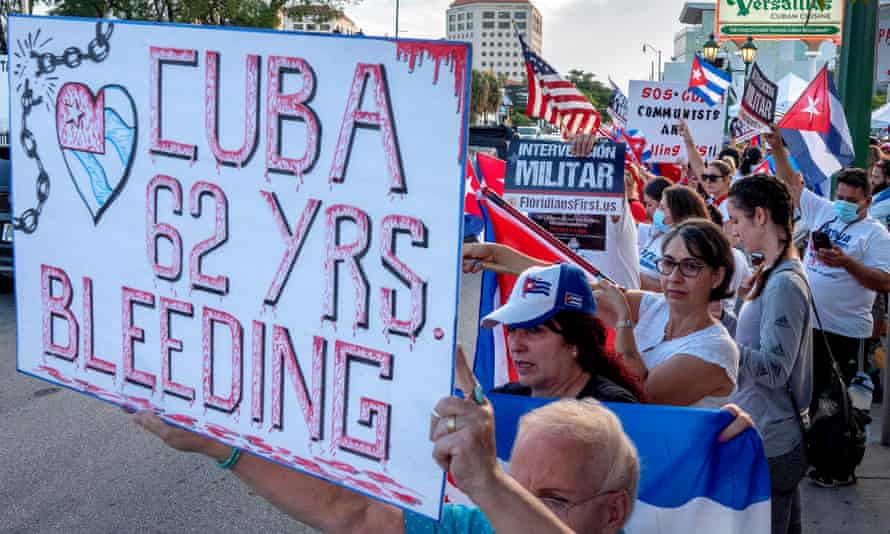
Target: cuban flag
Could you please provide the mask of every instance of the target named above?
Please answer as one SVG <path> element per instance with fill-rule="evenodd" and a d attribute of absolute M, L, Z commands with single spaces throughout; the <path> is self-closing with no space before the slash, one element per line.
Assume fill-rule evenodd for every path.
<path fill-rule="evenodd" d="M 522 295 L 535 294 L 539 294 L 549 296 L 551 287 L 550 282 L 532 277 L 528 277 L 523 288 Z"/>
<path fill-rule="evenodd" d="M 661 162 L 662 163 L 653 163 L 651 166 L 651 172 L 657 176 L 665 178 L 675 184 L 680 182 L 684 173 L 684 168 L 680 165 Z"/>
<path fill-rule="evenodd" d="M 651 158 L 651 151 L 648 147 L 648 144 L 644 133 L 638 129 L 630 129 L 616 128 L 614 136 L 616 142 L 623 142 L 627 147 L 628 151 L 632 153 L 635 159 L 637 164 L 646 164 Z"/>
<path fill-rule="evenodd" d="M 730 74 L 712 65 L 696 54 L 693 61 L 688 88 L 692 92 L 704 100 L 708 105 L 713 106 L 721 102 L 727 90 L 730 86 L 732 82 Z"/>
<path fill-rule="evenodd" d="M 831 176 L 844 167 L 852 163 L 855 158 L 853 144 L 843 107 L 838 97 L 834 82 L 825 65 L 778 124 L 784 141 L 791 154 L 797 162 L 808 187 L 822 195 L 828 195 L 831 189 Z"/>
<path fill-rule="evenodd" d="M 769 155 L 756 167 L 752 170 L 751 174 L 759 174 L 761 173 L 775 176 L 776 171 L 774 157 Z M 793 156 L 789 155 L 789 162 L 794 172 L 800 172 L 800 167 Z"/>
<path fill-rule="evenodd" d="M 661 406 L 625 404 L 606 404 L 620 419 L 626 433 L 638 449 L 641 466 L 641 477 L 635 510 L 623 531 L 627 534 L 672 534 L 676 533 L 745 534 L 770 532 L 770 484 L 768 467 L 760 437 L 752 428 L 727 443 L 717 443 L 717 436 L 733 418 L 729 412 Z M 509 471 L 509 456 L 516 435 L 518 420 L 524 414 L 551 400 L 492 394 L 488 396 L 494 407 L 497 453 L 502 463 Z"/>

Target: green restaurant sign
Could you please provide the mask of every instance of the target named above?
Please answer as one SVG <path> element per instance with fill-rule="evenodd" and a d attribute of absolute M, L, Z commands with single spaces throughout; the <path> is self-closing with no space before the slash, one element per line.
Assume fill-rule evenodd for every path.
<path fill-rule="evenodd" d="M 823 9 L 816 0 L 718 0 L 717 13 L 717 33 L 723 38 L 744 38 L 748 36 L 764 39 L 779 39 L 783 38 L 802 39 L 829 39 L 840 40 L 843 21 L 843 0 L 825 0 Z"/>

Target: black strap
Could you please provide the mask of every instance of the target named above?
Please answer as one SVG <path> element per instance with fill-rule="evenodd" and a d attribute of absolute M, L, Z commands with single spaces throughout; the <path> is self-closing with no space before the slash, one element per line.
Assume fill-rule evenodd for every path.
<path fill-rule="evenodd" d="M 832 378 L 838 380 L 841 388 L 841 403 L 843 415 L 845 420 L 849 420 L 850 416 L 849 398 L 846 392 L 846 388 L 840 368 L 833 354 L 826 332 L 823 327 L 814 299 L 813 293 L 806 277 L 792 270 L 793 273 L 798 275 L 806 286 L 812 309 L 822 336 L 831 365 L 831 370 L 833 374 Z M 799 407 L 788 382 L 786 382 L 786 389 L 789 395 L 802 431 L 802 436 L 806 437 L 806 427 L 803 421 Z"/>

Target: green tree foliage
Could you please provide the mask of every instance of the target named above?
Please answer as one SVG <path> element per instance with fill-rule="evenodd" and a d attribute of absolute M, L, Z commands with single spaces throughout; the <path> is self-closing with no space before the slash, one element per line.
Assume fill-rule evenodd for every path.
<path fill-rule="evenodd" d="M 884 92 L 880 92 L 876 94 L 872 97 L 871 107 L 873 111 L 887 103 L 888 96 L 886 91 Z"/>
<path fill-rule="evenodd" d="M 609 98 L 612 92 L 611 88 L 607 86 L 595 79 L 595 74 L 578 69 L 573 69 L 569 71 L 567 78 L 578 88 L 580 92 L 586 96 L 602 115 L 606 117 L 605 113 L 608 106 Z"/>
<path fill-rule="evenodd" d="M 146 20 L 150 21 L 269 28 L 277 28 L 280 24 L 280 16 L 283 12 L 293 16 L 313 14 L 325 19 L 333 17 L 341 13 L 340 9 L 347 4 L 356 4 L 359 0 L 92 0 L 47 0 L 52 15 L 59 15 L 104 18 L 111 17 L 128 20 Z"/>
<path fill-rule="evenodd" d="M 31 14 L 33 11 L 34 2 L 26 0 L 0 0 L 0 54 L 7 54 L 7 40 L 6 27 L 7 15 L 11 13 L 22 13 Z"/>
<path fill-rule="evenodd" d="M 490 71 L 483 71 L 473 70 L 471 78 L 471 91 L 470 100 L 471 122 L 477 122 L 480 114 L 484 120 L 488 113 L 496 113 L 501 105 L 502 99 L 502 82 L 495 77 Z"/>
<path fill-rule="evenodd" d="M 510 116 L 510 124 L 513 126 L 526 126 L 535 125 L 536 121 L 530 118 L 524 113 L 524 109 L 518 109 L 514 107 L 511 111 Z"/>

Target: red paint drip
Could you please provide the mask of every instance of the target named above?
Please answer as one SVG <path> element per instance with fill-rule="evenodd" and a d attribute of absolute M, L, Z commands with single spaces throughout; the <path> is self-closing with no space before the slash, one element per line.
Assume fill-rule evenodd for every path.
<path fill-rule="evenodd" d="M 187 415 L 179 414 L 172 414 L 164 417 L 178 424 L 194 427 L 197 422 L 196 418 Z"/>
<path fill-rule="evenodd" d="M 208 432 L 220 438 L 227 439 L 240 437 L 239 433 L 213 423 L 206 423 L 205 428 Z"/>
<path fill-rule="evenodd" d="M 350 474 L 358 474 L 360 471 L 350 464 L 334 460 L 328 460 L 318 457 L 313 458 L 317 461 L 334 468 L 340 471 L 346 472 Z"/>
<path fill-rule="evenodd" d="M 421 500 L 415 497 L 395 491 L 391 491 L 392 496 L 404 504 L 412 506 L 417 506 L 423 503 Z"/>
<path fill-rule="evenodd" d="M 438 83 L 440 67 L 443 62 L 449 67 L 454 76 L 455 89 L 454 93 L 458 100 L 457 110 L 462 116 L 465 112 L 467 99 L 465 74 L 467 63 L 467 47 L 454 44 L 445 44 L 405 41 L 396 42 L 397 48 L 397 61 L 408 61 L 409 72 L 413 72 L 416 66 L 423 63 L 424 54 L 434 61 L 434 70 L 433 85 Z M 459 145 L 459 155 L 464 145 L 464 131 L 461 127 Z"/>

